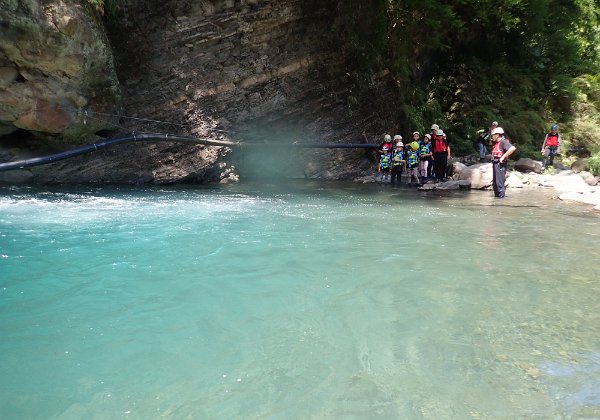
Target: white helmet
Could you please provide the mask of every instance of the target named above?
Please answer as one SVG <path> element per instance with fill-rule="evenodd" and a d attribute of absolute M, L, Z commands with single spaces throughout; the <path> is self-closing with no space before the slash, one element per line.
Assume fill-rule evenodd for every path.
<path fill-rule="evenodd" d="M 435 124 L 433 124 L 430 129 L 431 130 L 437 130 L 439 129 L 439 125 Z"/>
<path fill-rule="evenodd" d="M 497 127 L 492 130 L 491 135 L 497 134 L 501 134 L 504 135 L 505 133 L 502 127 Z"/>
<path fill-rule="evenodd" d="M 397 134 L 398 135 L 394 135 L 394 141 L 401 140 L 403 139 L 402 136 Z"/>
<path fill-rule="evenodd" d="M 391 136 L 389 134 L 385 134 L 384 139 L 384 141 L 388 142 L 391 141 Z"/>

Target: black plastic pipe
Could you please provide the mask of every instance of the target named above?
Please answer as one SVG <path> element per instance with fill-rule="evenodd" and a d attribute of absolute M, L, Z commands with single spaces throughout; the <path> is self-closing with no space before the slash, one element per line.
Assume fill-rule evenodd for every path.
<path fill-rule="evenodd" d="M 353 148 L 374 149 L 379 145 L 371 144 L 347 144 L 331 143 L 327 144 L 309 143 L 276 144 L 266 143 L 248 143 L 202 139 L 192 137 L 155 133 L 133 133 L 124 137 L 110 138 L 96 143 L 78 147 L 65 151 L 45 156 L 9 162 L 0 163 L 0 172 L 20 169 L 47 164 L 70 158 L 102 149 L 106 147 L 125 143 L 136 142 L 176 142 L 194 144 L 203 144 L 211 146 L 246 147 L 266 147 L 287 148 L 291 147 L 304 148 L 316 148 L 349 149 Z"/>

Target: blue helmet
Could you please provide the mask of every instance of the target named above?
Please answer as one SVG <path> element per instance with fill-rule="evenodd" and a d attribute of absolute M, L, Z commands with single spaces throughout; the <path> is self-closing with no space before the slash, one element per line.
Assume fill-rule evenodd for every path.
<path fill-rule="evenodd" d="M 551 127 L 551 131 L 558 130 L 558 126 L 557 124 L 553 124 Z"/>

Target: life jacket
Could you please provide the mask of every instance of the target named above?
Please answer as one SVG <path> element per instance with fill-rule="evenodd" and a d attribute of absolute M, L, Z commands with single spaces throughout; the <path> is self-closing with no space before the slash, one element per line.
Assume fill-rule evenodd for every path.
<path fill-rule="evenodd" d="M 431 143 L 426 143 L 428 144 L 422 143 L 419 150 L 420 157 L 424 157 L 424 155 L 429 154 L 431 149 Z"/>
<path fill-rule="evenodd" d="M 434 138 L 434 145 L 433 150 L 435 153 L 439 152 L 443 152 L 447 151 L 447 146 L 446 142 L 443 138 L 442 136 L 437 136 L 437 134 Z"/>
<path fill-rule="evenodd" d="M 404 152 L 402 151 L 395 151 L 392 156 L 392 166 L 394 166 L 394 167 L 402 165 L 402 162 L 400 161 L 404 160 Z"/>
<path fill-rule="evenodd" d="M 499 159 L 504 153 L 504 151 L 501 146 L 501 141 L 500 141 L 493 143 L 492 153 L 492 157 L 496 159 Z"/>
<path fill-rule="evenodd" d="M 417 151 L 411 149 L 407 151 L 407 161 L 408 167 L 412 168 L 416 166 L 418 162 L 418 155 Z"/>
<path fill-rule="evenodd" d="M 389 154 L 382 154 L 380 157 L 380 168 L 383 169 L 389 169 L 390 167 L 391 155 Z"/>
<path fill-rule="evenodd" d="M 558 147 L 559 143 L 559 134 L 550 132 L 547 136 L 545 146 L 548 147 Z"/>

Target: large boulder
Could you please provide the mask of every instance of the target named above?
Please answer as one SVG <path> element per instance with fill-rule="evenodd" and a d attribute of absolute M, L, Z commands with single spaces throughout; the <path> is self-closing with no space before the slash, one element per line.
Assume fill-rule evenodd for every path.
<path fill-rule="evenodd" d="M 94 114 L 86 115 L 81 109 L 103 112 L 112 111 L 120 98 L 120 89 L 113 63 L 112 52 L 100 19 L 87 2 L 69 0 L 53 1 L 15 0 L 0 2 L 1 23 L 0 28 L 0 136 L 21 129 L 37 134 L 48 134 L 66 139 L 66 143 L 75 143 L 98 130 L 111 127 L 110 123 Z"/>
<path fill-rule="evenodd" d="M 520 176 L 513 172 L 513 173 L 508 174 L 508 175 L 505 181 L 505 184 L 507 188 L 523 188 L 524 186 L 527 182 L 527 180 L 525 180 Z"/>
<path fill-rule="evenodd" d="M 589 159 L 585 158 L 579 158 L 581 159 L 577 159 L 571 166 L 571 170 L 575 173 L 578 173 L 589 169 Z"/>
<path fill-rule="evenodd" d="M 492 165 L 491 163 L 480 163 L 482 164 L 477 164 L 464 168 L 461 172 L 457 174 L 456 178 L 459 180 L 468 181 L 472 189 L 485 189 L 491 187 L 493 178 Z"/>
<path fill-rule="evenodd" d="M 467 165 L 459 161 L 455 161 L 451 164 L 450 169 L 451 167 L 451 175 L 460 174 L 463 170 L 467 169 Z"/>
<path fill-rule="evenodd" d="M 542 173 L 542 168 L 541 163 L 529 158 L 521 158 L 514 164 L 514 169 L 520 172 L 524 172 L 525 173 L 529 172 Z"/>

